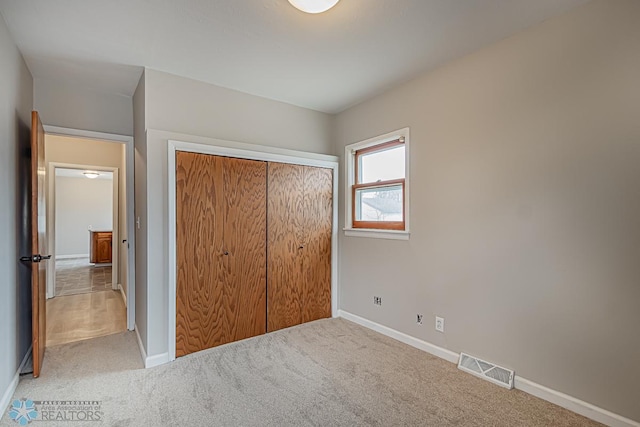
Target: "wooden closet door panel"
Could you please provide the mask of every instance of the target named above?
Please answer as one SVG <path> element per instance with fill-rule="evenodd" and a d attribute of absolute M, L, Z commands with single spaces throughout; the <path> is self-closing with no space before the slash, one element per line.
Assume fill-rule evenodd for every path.
<path fill-rule="evenodd" d="M 209 155 L 181 152 L 176 152 L 176 245 L 177 257 L 176 320 L 176 356 L 181 356 L 217 345 L 223 339 L 221 325 L 223 320 L 221 307 L 223 287 L 222 253 L 223 213 L 222 207 L 224 202 L 222 158 Z"/>
<path fill-rule="evenodd" d="M 225 285 L 223 293 L 224 335 L 230 341 L 235 341 L 266 333 L 266 239 L 267 221 L 266 214 L 267 162 L 230 158 L 225 160 L 224 193 L 226 198 L 224 236 L 224 250 L 230 254 L 225 257 Z"/>
<path fill-rule="evenodd" d="M 275 163 L 268 163 L 268 195 L 267 228 L 268 232 L 267 263 L 267 315 L 268 331 L 273 331 L 302 323 L 302 285 L 303 279 L 302 270 L 303 220 L 303 167 L 298 165 Z"/>
<path fill-rule="evenodd" d="M 332 238 L 333 208 L 333 173 L 331 169 L 304 166 L 304 223 L 305 247 L 303 251 L 303 270 L 304 274 L 302 303 L 303 323 L 319 319 L 331 317 L 331 260 Z"/>

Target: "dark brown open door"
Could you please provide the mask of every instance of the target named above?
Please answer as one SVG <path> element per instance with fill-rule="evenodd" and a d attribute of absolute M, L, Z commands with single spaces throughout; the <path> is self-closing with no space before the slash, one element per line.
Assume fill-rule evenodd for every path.
<path fill-rule="evenodd" d="M 32 264 L 32 311 L 33 321 L 32 325 L 33 363 L 33 377 L 39 377 L 45 351 L 46 335 L 46 260 L 50 259 L 50 255 L 47 255 L 46 234 L 46 218 L 45 189 L 46 167 L 44 157 L 44 129 L 37 112 L 33 110 L 32 115 L 31 144 L 31 191 L 32 203 L 31 220 L 32 248 L 33 254 L 30 260 Z"/>

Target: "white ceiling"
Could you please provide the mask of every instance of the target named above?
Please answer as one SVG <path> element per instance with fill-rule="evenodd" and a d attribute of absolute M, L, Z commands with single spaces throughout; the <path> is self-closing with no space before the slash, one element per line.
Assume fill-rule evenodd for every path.
<path fill-rule="evenodd" d="M 580 4 L 588 0 L 341 0 L 336 7 L 323 14 L 313 15 L 302 13 L 283 0 L 0 0 L 0 10 L 34 77 L 72 82 L 110 92 L 132 96 L 143 66 L 326 112 L 335 113 L 444 63 L 511 35 Z"/>
<path fill-rule="evenodd" d="M 59 168 L 55 168 L 55 175 L 58 177 L 63 177 L 85 179 L 89 179 L 82 174 L 85 172 L 85 169 L 75 169 Z M 99 171 L 98 170 L 99 176 L 93 179 L 100 180 L 113 180 L 113 172 Z"/>

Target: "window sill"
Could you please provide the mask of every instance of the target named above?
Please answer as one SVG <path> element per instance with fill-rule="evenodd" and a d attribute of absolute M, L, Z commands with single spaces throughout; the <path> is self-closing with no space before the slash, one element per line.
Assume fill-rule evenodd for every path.
<path fill-rule="evenodd" d="M 354 237 L 373 238 L 395 240 L 409 240 L 410 235 L 409 231 L 387 230 L 369 229 L 365 229 L 343 228 L 346 237 Z"/>

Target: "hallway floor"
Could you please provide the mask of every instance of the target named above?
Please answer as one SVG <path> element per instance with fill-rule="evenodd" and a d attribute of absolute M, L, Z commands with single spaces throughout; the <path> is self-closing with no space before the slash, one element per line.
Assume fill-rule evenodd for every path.
<path fill-rule="evenodd" d="M 102 292 L 94 292 L 75 295 L 60 296 L 47 300 L 46 347 L 104 336 L 126 331 L 126 308 L 120 291 L 107 290 Z"/>
<path fill-rule="evenodd" d="M 112 268 L 110 265 L 106 266 L 95 266 L 89 263 L 89 257 L 77 258 L 56 260 L 56 283 L 55 296 L 61 296 L 103 291 L 112 289 Z"/>

